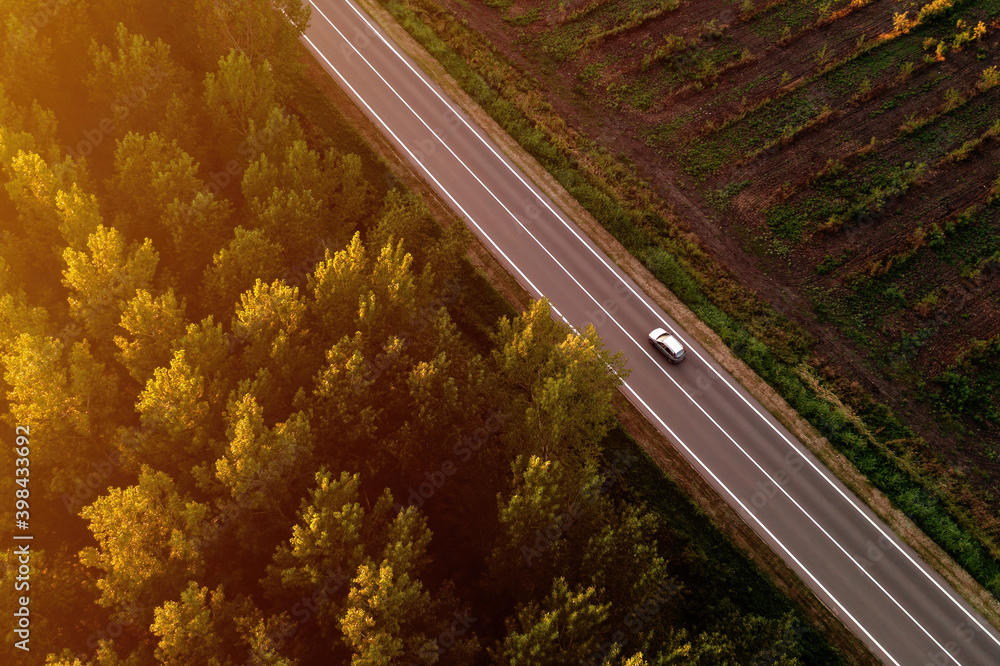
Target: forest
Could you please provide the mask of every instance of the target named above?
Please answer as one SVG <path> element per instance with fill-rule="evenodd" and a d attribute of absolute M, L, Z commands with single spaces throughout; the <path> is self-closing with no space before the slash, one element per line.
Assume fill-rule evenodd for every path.
<path fill-rule="evenodd" d="M 0 95 L 0 409 L 5 426 L 1 493 L 24 503 L 2 502 L 5 543 L 15 528 L 15 507 L 31 514 L 30 570 L 7 545 L 1 555 L 3 609 L 30 609 L 30 639 L 5 624 L 2 663 L 58 666 L 172 664 L 305 666 L 311 664 L 838 664 L 842 660 L 790 602 L 698 512 L 620 427 L 611 403 L 625 363 L 590 330 L 574 332 L 553 320 L 545 300 L 516 313 L 465 258 L 471 237 L 460 223 L 442 225 L 311 84 L 299 39 L 310 13 L 298 0 L 198 0 L 184 3 L 4 0 Z M 30 475 L 15 475 L 15 456 L 30 460 Z"/>

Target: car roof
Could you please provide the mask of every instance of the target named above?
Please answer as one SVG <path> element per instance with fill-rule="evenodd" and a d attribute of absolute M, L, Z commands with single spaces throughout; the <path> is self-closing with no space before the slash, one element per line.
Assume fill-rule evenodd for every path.
<path fill-rule="evenodd" d="M 668 334 L 665 336 L 661 336 L 660 340 L 675 354 L 680 354 L 685 351 L 681 344 L 673 335 Z"/>
<path fill-rule="evenodd" d="M 668 349 L 675 354 L 679 355 L 684 353 L 684 347 L 679 340 L 672 335 L 661 328 L 655 328 L 649 335 L 649 337 L 663 344 Z"/>
<path fill-rule="evenodd" d="M 685 350 L 676 337 L 661 328 L 657 328 L 650 333 L 650 337 L 655 340 L 662 343 L 670 349 L 675 354 L 679 354 Z"/>
<path fill-rule="evenodd" d="M 678 339 L 668 333 L 666 337 L 663 340 L 663 344 L 664 344 L 671 349 L 669 350 L 676 354 L 680 354 L 684 352 L 684 347 Z"/>

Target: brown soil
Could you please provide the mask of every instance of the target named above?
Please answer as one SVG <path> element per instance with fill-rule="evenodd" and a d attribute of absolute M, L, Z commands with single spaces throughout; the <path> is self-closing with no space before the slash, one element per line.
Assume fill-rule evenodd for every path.
<path fill-rule="evenodd" d="M 934 212 L 927 209 L 919 219 L 907 216 L 932 185 L 914 187 L 921 193 L 900 198 L 897 212 L 881 216 L 877 224 L 809 237 L 782 259 L 747 250 L 768 234 L 762 208 L 803 188 L 831 158 L 849 162 L 875 136 L 878 155 L 894 165 L 908 161 L 907 148 L 894 140 L 903 121 L 936 111 L 949 87 L 967 94 L 989 62 L 980 63 L 975 45 L 948 53 L 944 62 L 914 63 L 913 75 L 903 80 L 894 66 L 870 81 L 872 92 L 852 100 L 831 99 L 818 84 L 807 80 L 822 69 L 817 53 L 826 45 L 829 63 L 853 54 L 863 33 L 868 42 L 891 31 L 893 15 L 906 8 L 885 0 L 854 8 L 841 4 L 833 7 L 836 18 L 804 27 L 776 44 L 757 35 L 733 5 L 712 0 L 697 0 L 589 48 L 554 68 L 527 46 L 531 35 L 549 29 L 545 19 L 525 28 L 514 29 L 503 21 L 501 12 L 484 8 L 468 9 L 455 0 L 441 1 L 473 29 L 485 35 L 497 49 L 550 91 L 547 99 L 570 126 L 617 154 L 625 155 L 711 254 L 746 286 L 812 333 L 819 341 L 814 351 L 823 358 L 834 359 L 840 375 L 859 378 L 867 391 L 899 409 L 906 405 L 910 388 L 872 366 L 865 351 L 843 337 L 834 326 L 817 322 L 803 290 L 817 284 L 815 266 L 827 255 L 836 256 L 848 247 L 861 250 L 830 279 L 834 280 L 879 258 L 899 253 L 919 221 L 926 226 Z M 795 136 L 791 142 L 748 161 L 716 171 L 701 182 L 687 175 L 673 158 L 646 144 L 643 132 L 674 120 L 679 128 L 670 140 L 678 144 L 782 91 L 800 87 L 816 105 L 830 105 L 832 112 L 826 121 Z M 749 60 L 731 65 L 700 91 L 686 87 L 662 90 L 648 111 L 622 106 L 610 113 L 599 93 L 610 84 L 641 80 L 661 64 L 642 72 L 642 57 L 662 42 L 660 35 L 678 34 L 691 41 L 709 19 L 727 27 L 722 41 L 705 38 L 691 51 L 706 52 L 724 42 L 749 51 Z M 953 358 L 972 337 L 987 338 L 999 331 L 992 307 L 962 322 L 961 332 L 934 341 L 948 349 L 928 349 L 926 356 L 940 360 Z M 996 177 L 996 164 L 987 156 L 977 155 L 961 166 L 975 184 L 966 188 L 943 188 L 950 193 L 938 209 L 946 215 L 962 208 L 974 189 Z M 910 411 L 909 422 L 957 467 L 971 464 L 948 435 L 941 432 L 930 410 Z M 720 214 L 699 195 L 744 180 L 751 184 L 733 199 L 730 211 Z M 590 64 L 609 63 L 582 95 L 578 75 Z M 541 6 L 545 18 L 545 3 L 521 0 L 510 11 L 511 17 Z M 895 99 L 902 92 L 927 85 L 932 93 Z M 934 186 L 934 198 L 941 197 L 940 174 L 930 174 L 924 180 Z M 969 104 L 987 103 L 994 99 L 995 89 Z M 988 491 L 997 478 L 972 480 Z M 951 167 L 943 180 L 955 184 L 959 172 Z M 983 44 L 990 50 L 997 44 L 992 30 Z M 931 372 L 939 362 L 916 369 Z"/>

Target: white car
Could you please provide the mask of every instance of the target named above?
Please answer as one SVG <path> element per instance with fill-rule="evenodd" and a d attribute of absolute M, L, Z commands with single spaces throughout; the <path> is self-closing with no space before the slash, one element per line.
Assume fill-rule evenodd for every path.
<path fill-rule="evenodd" d="M 660 327 L 652 331 L 649 335 L 650 342 L 672 363 L 679 363 L 685 358 L 686 352 L 683 346 L 678 339 Z"/>

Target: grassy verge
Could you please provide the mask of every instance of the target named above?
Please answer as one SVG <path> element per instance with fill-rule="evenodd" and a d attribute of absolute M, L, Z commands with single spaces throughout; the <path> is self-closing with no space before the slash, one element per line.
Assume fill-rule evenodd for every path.
<path fill-rule="evenodd" d="M 637 178 L 634 173 L 566 127 L 533 87 L 451 15 L 437 10 L 428 0 L 389 0 L 382 5 L 446 70 L 474 101 L 557 180 L 616 239 L 722 339 L 752 369 L 830 441 L 872 483 L 992 595 L 993 599 L 973 586 L 959 586 L 973 604 L 997 623 L 996 599 L 1000 599 L 1000 550 L 976 527 L 975 520 L 946 487 L 940 487 L 903 445 L 915 446 L 920 440 L 884 406 L 867 399 L 853 401 L 854 409 L 847 409 L 823 386 L 806 362 L 812 358 L 809 338 L 723 272 Z M 479 72 L 471 69 L 465 59 L 474 51 Z M 946 570 L 941 572 L 955 584 L 961 573 Z M 947 570 L 947 558 L 930 557 L 934 561 Z M 872 506 L 879 502 L 861 493 Z"/>

